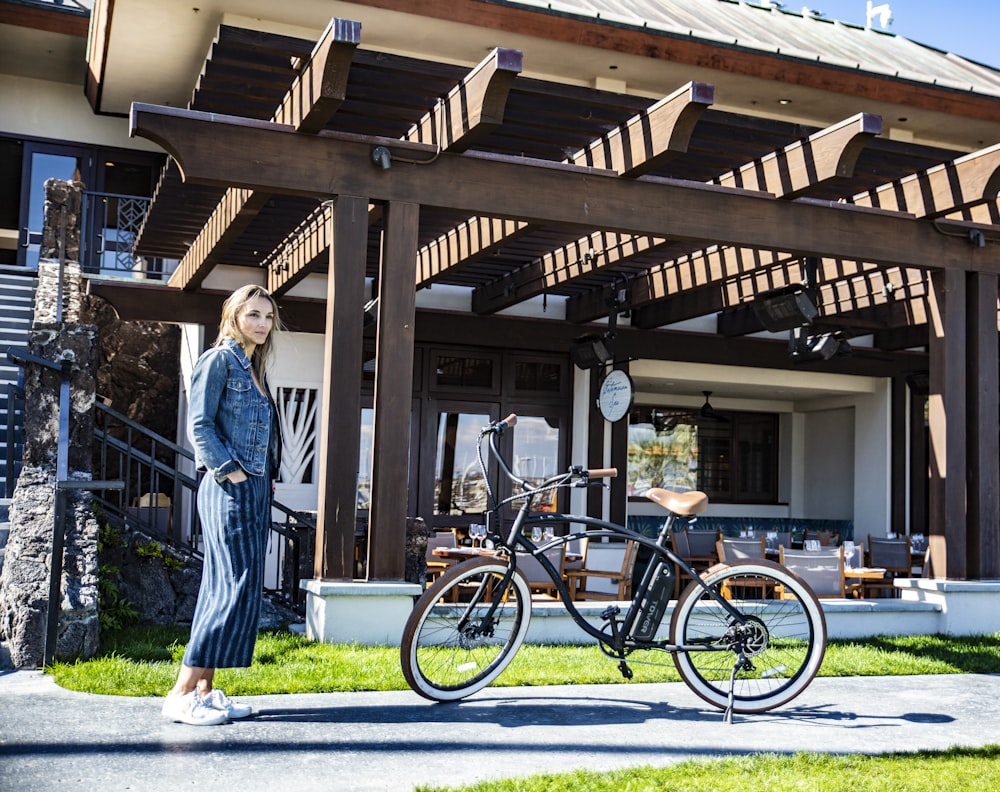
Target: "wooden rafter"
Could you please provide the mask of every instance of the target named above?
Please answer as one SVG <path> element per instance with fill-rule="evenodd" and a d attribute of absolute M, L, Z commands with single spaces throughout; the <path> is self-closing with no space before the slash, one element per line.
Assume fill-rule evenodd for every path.
<path fill-rule="evenodd" d="M 404 141 L 434 146 L 437 154 L 442 151 L 459 152 L 467 150 L 502 124 L 511 85 L 522 67 L 523 53 L 513 49 L 496 48 L 400 138 Z M 309 223 L 297 230 L 267 257 L 271 291 L 278 294 L 286 292 L 299 281 L 326 261 L 322 245 L 330 243 L 328 231 L 320 227 L 323 218 L 315 213 Z M 374 206 L 369 209 L 369 224 L 382 217 L 382 207 Z M 391 165 L 392 159 L 390 154 L 385 164 Z"/>
<path fill-rule="evenodd" d="M 778 198 L 791 199 L 836 178 L 850 176 L 862 149 L 883 128 L 880 116 L 861 113 L 719 176 L 712 182 L 720 186 L 735 187 L 770 193 Z M 791 257 L 788 253 L 743 249 L 729 249 L 713 246 L 651 268 L 642 278 L 637 278 L 630 290 L 628 304 L 637 307 L 681 291 L 706 286 L 744 272 L 746 267 L 768 266 Z M 579 322 L 592 320 L 606 311 L 609 286 L 571 297 L 567 306 L 567 319 Z M 688 302 L 706 303 L 704 294 Z"/>
<path fill-rule="evenodd" d="M 883 130 L 881 116 L 864 113 L 859 114 L 815 133 L 804 140 L 797 141 L 769 155 L 756 159 L 713 180 L 716 184 L 772 193 L 777 197 L 792 199 L 837 177 L 848 177 L 852 175 L 859 155 L 866 144 Z"/>
<path fill-rule="evenodd" d="M 994 146 L 902 179 L 892 181 L 870 191 L 856 195 L 850 200 L 854 204 L 878 209 L 905 212 L 918 218 L 953 217 L 968 218 L 986 224 L 996 220 L 996 195 L 1000 185 L 1000 146 Z M 633 322 L 644 327 L 652 327 L 688 318 L 691 310 L 698 310 L 700 315 L 726 309 L 726 305 L 721 292 L 714 289 L 714 280 L 701 285 L 709 288 L 701 295 L 687 290 L 684 296 L 648 309 L 640 307 L 633 315 Z M 939 231 L 967 239 L 969 230 L 976 230 L 974 225 L 957 227 L 949 231 L 941 227 L 945 221 L 939 222 Z M 580 297 L 575 297 L 567 308 L 567 317 L 580 318 L 574 311 L 573 300 L 582 301 Z M 733 324 L 746 327 L 745 332 L 759 328 L 737 319 Z M 597 302 L 603 295 L 591 299 L 591 304 Z M 675 262 L 669 262 L 664 268 L 674 267 Z M 659 266 L 651 275 L 660 275 Z M 631 305 L 640 306 L 632 298 Z M 688 284 L 688 289 L 694 288 L 696 284 Z M 661 294 L 653 299 L 663 299 Z"/>
<path fill-rule="evenodd" d="M 637 235 L 658 235 L 793 252 L 797 254 L 868 260 L 881 265 L 922 266 L 961 270 L 1000 271 L 1000 252 L 991 248 L 973 249 L 906 215 L 824 202 L 774 200 L 759 193 L 652 177 L 640 180 L 621 179 L 601 171 L 501 155 L 483 157 L 442 152 L 431 167 L 396 161 L 389 172 L 372 165 L 372 146 L 385 145 L 417 153 L 433 153 L 432 147 L 380 138 L 328 132 L 318 136 L 296 135 L 277 125 L 189 111 L 135 104 L 132 113 L 132 133 L 157 142 L 176 159 L 186 180 L 209 185 L 241 187 L 318 198 L 334 195 L 366 195 L 375 201 L 403 200 L 425 205 L 583 230 L 596 228 Z M 245 151 L 255 152 L 252 168 L 247 165 Z"/>
<path fill-rule="evenodd" d="M 1000 145 L 996 145 L 900 179 L 882 185 L 872 190 L 855 195 L 850 200 L 853 204 L 909 213 L 919 218 L 933 218 L 945 216 L 986 201 L 995 201 L 1000 190 Z"/>
<path fill-rule="evenodd" d="M 297 78 L 272 116 L 272 122 L 287 125 L 298 132 L 314 134 L 321 130 L 344 101 L 351 59 L 360 40 L 360 23 L 334 18 L 330 23 Z M 170 278 L 169 285 L 190 290 L 197 288 L 219 260 L 250 224 L 271 197 L 267 192 L 229 188 Z"/>
<path fill-rule="evenodd" d="M 714 100 L 714 87 L 692 81 L 635 116 L 622 125 L 566 158 L 564 163 L 599 168 L 623 177 L 637 177 L 686 151 L 694 126 L 704 111 Z M 418 250 L 417 287 L 426 285 L 490 252 L 513 242 L 533 229 L 529 223 L 473 216 Z M 506 305 L 491 306 L 488 295 L 480 295 L 473 300 L 482 304 L 482 311 L 498 310 Z M 505 286 L 500 293 L 509 291 Z"/>

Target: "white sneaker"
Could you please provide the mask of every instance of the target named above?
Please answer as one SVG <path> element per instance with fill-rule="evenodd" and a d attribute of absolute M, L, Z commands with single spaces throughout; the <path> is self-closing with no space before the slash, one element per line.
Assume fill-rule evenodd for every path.
<path fill-rule="evenodd" d="M 225 713 L 228 718 L 233 719 L 239 719 L 247 717 L 252 714 L 252 708 L 248 705 L 242 705 L 235 702 L 231 699 L 221 690 L 216 688 L 210 691 L 208 695 L 200 698 L 204 705 L 212 710 Z"/>
<path fill-rule="evenodd" d="M 191 725 L 202 726 L 219 725 L 226 722 L 228 714 L 206 706 L 196 691 L 191 691 L 184 695 L 172 692 L 167 695 L 162 708 L 162 715 L 166 719 Z"/>

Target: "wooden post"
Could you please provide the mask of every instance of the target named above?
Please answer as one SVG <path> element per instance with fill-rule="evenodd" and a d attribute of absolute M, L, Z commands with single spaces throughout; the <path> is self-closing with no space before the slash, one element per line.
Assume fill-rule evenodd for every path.
<path fill-rule="evenodd" d="M 419 223 L 419 204 L 392 202 L 386 208 L 379 282 L 379 304 L 377 328 L 372 486 L 368 552 L 368 578 L 374 580 L 403 580 L 405 576 L 405 557 L 410 427 L 412 397 L 415 306 L 414 274 Z"/>
<path fill-rule="evenodd" d="M 351 196 L 339 196 L 333 205 L 324 345 L 323 389 L 320 401 L 321 417 L 319 460 L 318 520 L 316 537 L 315 576 L 322 579 L 353 579 L 355 559 L 355 530 L 357 506 L 357 467 L 360 454 L 360 390 L 362 371 L 362 345 L 365 269 L 368 226 L 368 199 Z"/>
<path fill-rule="evenodd" d="M 931 274 L 929 346 L 929 510 L 930 573 L 933 578 L 959 580 L 967 578 L 966 451 L 966 340 L 965 335 L 966 285 L 964 272 L 936 270 Z"/>
<path fill-rule="evenodd" d="M 995 579 L 1000 576 L 1000 499 L 997 494 L 1000 483 L 1000 437 L 998 391 L 998 344 L 997 321 L 998 276 L 994 274 L 969 273 L 967 277 L 968 295 L 966 316 L 968 347 L 968 422 L 970 429 L 967 442 L 968 476 L 968 574 L 971 579 Z"/>

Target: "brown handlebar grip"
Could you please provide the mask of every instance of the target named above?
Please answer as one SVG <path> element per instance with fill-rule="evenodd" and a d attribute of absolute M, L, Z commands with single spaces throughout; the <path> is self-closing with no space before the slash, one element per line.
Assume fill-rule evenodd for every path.
<path fill-rule="evenodd" d="M 508 417 L 504 419 L 503 423 L 505 423 L 508 428 L 513 428 L 517 423 L 518 418 L 517 414 L 511 413 Z"/>
<path fill-rule="evenodd" d="M 602 469 L 590 469 L 586 471 L 589 478 L 613 478 L 618 476 L 618 468 L 604 468 Z"/>

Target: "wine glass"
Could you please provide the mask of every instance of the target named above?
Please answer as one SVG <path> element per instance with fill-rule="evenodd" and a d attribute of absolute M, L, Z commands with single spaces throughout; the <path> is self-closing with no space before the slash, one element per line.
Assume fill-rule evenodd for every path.
<path fill-rule="evenodd" d="M 844 557 L 845 567 L 852 569 L 856 566 L 854 559 L 856 550 L 854 542 L 846 539 L 842 544 L 843 544 Z"/>
<path fill-rule="evenodd" d="M 540 526 L 534 526 L 532 529 L 532 541 L 536 543 L 540 542 L 542 539 L 542 530 Z"/>

